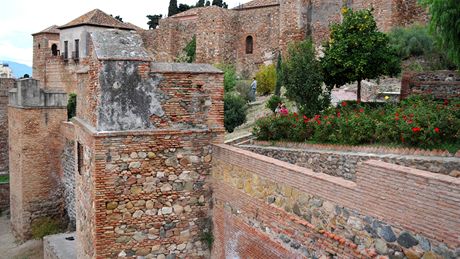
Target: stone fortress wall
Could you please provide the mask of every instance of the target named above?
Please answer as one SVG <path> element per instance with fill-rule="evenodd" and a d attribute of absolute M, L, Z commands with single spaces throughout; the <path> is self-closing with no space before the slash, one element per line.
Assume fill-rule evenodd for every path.
<path fill-rule="evenodd" d="M 262 1 L 253 1 L 230 10 L 214 7 L 197 8 L 160 20 L 159 28 L 141 32 L 145 40 L 146 48 L 154 54 L 156 61 L 165 62 L 171 62 L 178 57 L 185 46 L 195 34 L 197 38 L 196 62 L 201 63 L 229 63 L 235 65 L 239 73 L 248 76 L 255 72 L 260 65 L 273 63 L 280 50 L 285 55 L 289 42 L 300 40 L 311 37 L 318 46 L 328 38 L 330 24 L 334 22 L 340 22 L 342 18 L 341 9 L 347 7 L 355 9 L 374 8 L 374 14 L 379 28 L 383 31 L 388 31 L 394 27 L 426 22 L 427 16 L 424 9 L 419 6 L 416 0 L 390 0 L 386 1 L 364 0 L 345 1 L 340 0 L 264 0 Z M 253 53 L 246 53 L 246 40 L 249 35 L 253 38 Z"/>
<path fill-rule="evenodd" d="M 340 258 L 401 258 L 457 258 L 460 254 L 459 246 L 460 210 L 458 201 L 460 193 L 460 179 L 410 168 L 373 160 L 366 161 L 357 166 L 355 182 L 306 169 L 278 160 L 226 145 L 214 145 L 212 172 L 214 206 L 213 213 L 215 243 L 212 252 L 213 257 L 218 258 L 240 257 L 245 258 L 317 258 L 333 256 Z"/>

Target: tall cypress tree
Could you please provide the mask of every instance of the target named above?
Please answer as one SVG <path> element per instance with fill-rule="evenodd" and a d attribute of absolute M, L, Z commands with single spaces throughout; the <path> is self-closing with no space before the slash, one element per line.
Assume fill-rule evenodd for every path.
<path fill-rule="evenodd" d="M 177 0 L 170 0 L 168 11 L 168 15 L 169 17 L 174 15 L 178 13 L 178 11 Z"/>

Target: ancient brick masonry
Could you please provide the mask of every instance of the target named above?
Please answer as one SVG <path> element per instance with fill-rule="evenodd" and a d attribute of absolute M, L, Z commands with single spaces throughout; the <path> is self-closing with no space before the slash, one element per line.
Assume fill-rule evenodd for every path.
<path fill-rule="evenodd" d="M 400 98 L 403 99 L 407 98 L 410 95 L 425 95 L 429 94 L 433 96 L 438 99 L 447 99 L 456 98 L 460 97 L 460 75 L 455 71 L 436 71 L 432 72 L 420 72 L 422 73 L 405 72 L 402 76 L 401 89 L 401 93 Z"/>
<path fill-rule="evenodd" d="M 14 87 L 16 83 L 16 80 L 11 78 L 0 78 L 0 174 L 7 173 L 8 169 L 8 113 L 7 115 L 8 109 L 8 91 Z"/>
<path fill-rule="evenodd" d="M 150 63 L 146 52 L 140 47 L 135 57 L 119 57 L 118 45 L 108 49 L 97 42 L 108 37 L 122 37 L 134 44 L 140 44 L 139 38 L 127 32 L 92 33 L 90 57 L 83 61 L 90 68 L 86 76 L 87 84 L 78 89 L 79 95 L 85 100 L 80 103 L 74 120 L 77 170 L 76 179 L 76 222 L 79 257 L 102 258 L 145 256 L 188 256 L 194 258 L 207 257 L 209 253 L 208 246 L 200 240 L 205 232 L 211 232 L 210 206 L 211 193 L 208 181 L 212 154 L 211 143 L 221 143 L 223 139 L 223 77 L 221 72 L 208 65 L 197 65 Z"/>
<path fill-rule="evenodd" d="M 66 105 L 67 101 L 66 93 L 45 91 L 39 88 L 37 80 L 32 79 L 23 79 L 18 82 L 17 88 L 10 90 L 9 95 L 8 119 L 9 123 L 9 141 L 10 159 L 9 163 L 10 173 L 10 184 L 11 192 L 10 199 L 11 221 L 14 232 L 22 240 L 30 238 L 30 227 L 34 220 L 44 217 L 62 217 L 63 213 L 62 191 L 60 183 L 60 152 L 62 148 L 59 134 L 61 122 L 67 119 Z"/>
<path fill-rule="evenodd" d="M 262 258 L 279 258 L 279 253 L 290 254 L 289 258 L 317 257 L 334 255 L 340 258 L 374 258 L 378 256 L 403 257 L 418 257 L 433 258 L 437 255 L 446 258 L 455 258 L 459 256 L 459 245 L 460 209 L 457 201 L 460 196 L 460 179 L 376 161 L 368 161 L 358 167 L 356 183 L 295 166 L 290 164 L 225 145 L 214 146 L 212 172 L 213 179 L 214 207 L 213 215 L 215 242 L 212 252 L 214 258 L 222 258 L 232 256 Z M 247 250 L 247 243 L 252 244 L 256 249 Z M 248 236 L 257 238 L 248 240 Z"/>
<path fill-rule="evenodd" d="M 329 27 L 331 23 L 339 23 L 342 19 L 341 8 L 346 7 L 355 9 L 374 8 L 374 14 L 379 30 L 387 31 L 396 26 L 404 26 L 416 23 L 423 23 L 428 19 L 425 10 L 418 5 L 416 0 L 357 0 L 351 1 L 327 0 L 255 0 L 229 10 L 213 6 L 193 9 L 161 20 L 158 29 L 139 32 L 143 38 L 147 49 L 158 62 L 171 62 L 180 55 L 186 45 L 195 34 L 197 43 L 196 58 L 197 63 L 229 63 L 235 65 L 237 72 L 247 77 L 257 71 L 260 65 L 272 63 L 280 51 L 285 55 L 289 43 L 311 37 L 317 45 L 321 45 L 329 36 Z M 252 37 L 252 51 L 247 51 L 247 38 Z"/>

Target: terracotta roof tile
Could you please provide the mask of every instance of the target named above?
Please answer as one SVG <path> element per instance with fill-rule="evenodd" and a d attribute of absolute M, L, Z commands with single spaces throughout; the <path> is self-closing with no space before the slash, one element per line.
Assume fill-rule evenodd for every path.
<path fill-rule="evenodd" d="M 74 27 L 82 25 L 90 25 L 104 27 L 131 30 L 135 28 L 126 23 L 121 22 L 109 15 L 98 9 L 95 9 L 79 17 L 64 25 L 59 27 L 59 29 L 62 29 Z"/>
<path fill-rule="evenodd" d="M 247 3 L 243 4 L 242 4 L 234 8 L 235 9 L 242 9 L 249 8 L 260 7 L 270 5 L 279 4 L 279 1 L 277 0 L 254 0 Z"/>
<path fill-rule="evenodd" d="M 53 25 L 39 32 L 33 34 L 31 35 L 36 35 L 46 33 L 59 34 L 60 32 L 60 30 L 59 30 L 57 25 Z"/>

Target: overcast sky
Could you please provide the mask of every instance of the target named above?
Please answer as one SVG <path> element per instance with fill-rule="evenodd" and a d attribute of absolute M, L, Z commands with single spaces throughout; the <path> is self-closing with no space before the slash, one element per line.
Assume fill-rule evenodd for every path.
<path fill-rule="evenodd" d="M 168 10 L 169 0 L 75 0 L 71 1 L 67 0 L 1 0 L 0 5 L 0 61 L 5 60 L 9 60 L 32 66 L 32 33 L 38 32 L 52 25 L 62 25 L 74 19 L 87 12 L 97 8 L 109 14 L 122 16 L 124 22 L 130 22 L 138 26 L 146 29 L 148 28 L 146 15 L 153 14 L 161 14 L 166 15 Z M 226 0 L 230 8 L 234 7 L 241 3 L 249 2 L 249 0 Z M 178 3 L 195 4 L 198 0 L 178 0 Z"/>

